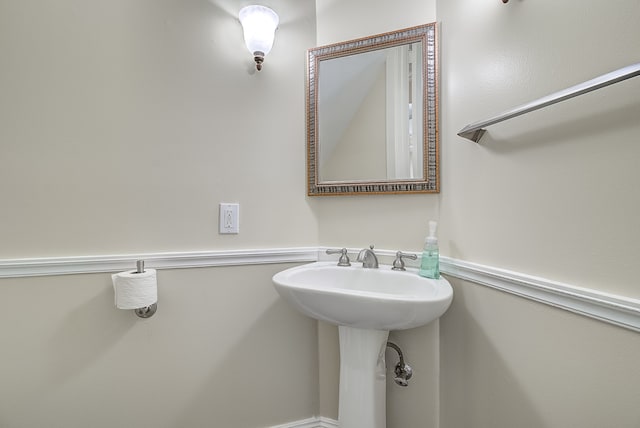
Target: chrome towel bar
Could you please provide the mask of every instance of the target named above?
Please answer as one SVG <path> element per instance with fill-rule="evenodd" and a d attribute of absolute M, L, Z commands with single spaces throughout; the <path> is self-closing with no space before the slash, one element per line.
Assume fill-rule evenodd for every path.
<path fill-rule="evenodd" d="M 459 131 L 457 135 L 478 143 L 486 131 L 486 127 L 545 107 L 596 90 L 640 75 L 640 63 L 636 63 L 605 74 L 595 78 L 554 93 L 531 102 L 517 107 L 489 119 L 468 125 Z"/>

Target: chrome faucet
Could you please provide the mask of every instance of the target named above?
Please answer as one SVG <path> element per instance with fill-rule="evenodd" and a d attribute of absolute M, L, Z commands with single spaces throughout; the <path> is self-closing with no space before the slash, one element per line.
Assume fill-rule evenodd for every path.
<path fill-rule="evenodd" d="M 377 257 L 373 250 L 375 246 L 371 244 L 369 248 L 362 249 L 359 253 L 357 257 L 357 261 L 363 263 L 363 268 L 378 268 L 379 265 Z"/>

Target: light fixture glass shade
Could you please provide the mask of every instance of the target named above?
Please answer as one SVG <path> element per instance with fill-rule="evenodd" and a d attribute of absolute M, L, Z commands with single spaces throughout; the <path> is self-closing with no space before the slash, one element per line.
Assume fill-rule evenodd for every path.
<path fill-rule="evenodd" d="M 275 31 L 279 22 L 279 18 L 276 12 L 271 9 L 264 6 L 256 5 L 250 5 L 241 9 L 239 13 L 239 19 L 243 27 L 245 43 L 249 51 L 254 55 L 257 65 L 258 70 L 260 70 L 263 59 L 271 50 L 274 42 Z"/>

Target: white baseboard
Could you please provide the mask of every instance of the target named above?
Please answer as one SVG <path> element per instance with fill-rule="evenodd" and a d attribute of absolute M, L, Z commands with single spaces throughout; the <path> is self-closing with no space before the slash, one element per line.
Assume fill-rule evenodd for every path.
<path fill-rule="evenodd" d="M 321 417 L 316 417 L 281 425 L 275 426 L 269 428 L 338 428 L 338 421 L 332 419 Z"/>

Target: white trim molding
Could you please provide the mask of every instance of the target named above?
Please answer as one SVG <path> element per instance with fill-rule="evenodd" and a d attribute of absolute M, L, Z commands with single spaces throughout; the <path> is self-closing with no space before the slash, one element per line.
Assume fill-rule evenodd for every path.
<path fill-rule="evenodd" d="M 7 277 L 19 277 L 112 272 L 124 271 L 136 268 L 136 260 L 144 260 L 147 267 L 157 269 L 193 268 L 200 267 L 233 266 L 260 264 L 308 262 L 315 261 L 318 257 L 318 248 L 274 248 L 272 249 L 259 249 L 189 252 L 155 253 L 145 253 L 121 255 L 86 256 L 49 258 L 32 258 L 0 260 L 0 278 Z"/>
<path fill-rule="evenodd" d="M 441 272 L 454 277 L 496 289 L 549 305 L 640 332 L 640 300 L 561 283 L 546 279 L 501 269 L 463 261 L 445 257 L 441 257 Z"/>
<path fill-rule="evenodd" d="M 282 425 L 274 426 L 270 428 L 339 428 L 338 421 L 332 419 L 321 417 L 316 417 L 303 420 Z"/>
<path fill-rule="evenodd" d="M 161 269 L 254 265 L 278 263 L 299 263 L 337 259 L 338 255 L 326 256 L 326 247 L 296 247 L 284 248 L 161 253 L 146 253 L 122 255 L 88 256 L 51 258 L 8 259 L 0 260 L 0 278 L 115 272 L 134 269 L 136 260 L 145 260 L 147 267 Z M 547 279 L 441 256 L 441 272 L 446 275 L 496 289 L 632 330 L 640 332 L 640 300 L 561 283 Z M 382 264 L 391 264 L 395 255 L 395 251 L 375 249 Z M 420 253 L 407 252 L 419 256 L 417 261 L 407 260 L 407 267 L 418 267 Z M 358 249 L 350 248 L 348 252 L 354 264 Z"/>

